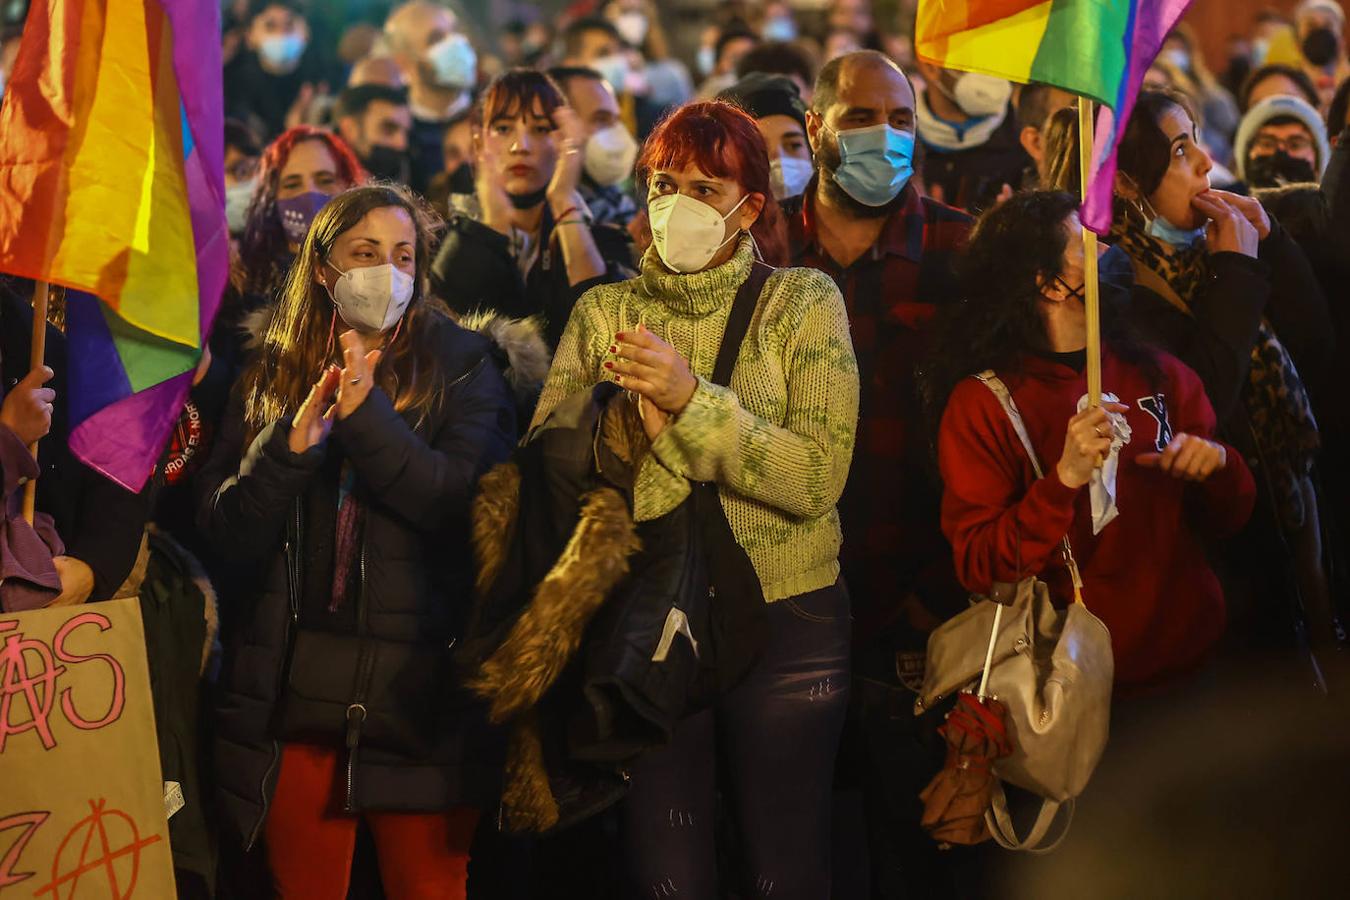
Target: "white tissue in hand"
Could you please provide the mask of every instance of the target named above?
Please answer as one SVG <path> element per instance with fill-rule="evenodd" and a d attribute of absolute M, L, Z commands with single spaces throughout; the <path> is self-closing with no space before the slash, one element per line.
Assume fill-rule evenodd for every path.
<path fill-rule="evenodd" d="M 1120 451 L 1130 440 L 1132 432 L 1124 414 L 1107 411 L 1108 422 L 1112 430 L 1112 441 L 1110 450 L 1102 466 L 1094 470 L 1089 483 L 1089 487 L 1094 535 L 1099 534 L 1119 513 L 1116 498 L 1116 479 L 1119 463 Z M 1102 393 L 1102 403 L 1119 403 L 1118 398 L 1113 393 Z M 1089 397 L 1085 395 L 1078 402 L 1077 408 L 1080 413 L 1088 407 Z"/>

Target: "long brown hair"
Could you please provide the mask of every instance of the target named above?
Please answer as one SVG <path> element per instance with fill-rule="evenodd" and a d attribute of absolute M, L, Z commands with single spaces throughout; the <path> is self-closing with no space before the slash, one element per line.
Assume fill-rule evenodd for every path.
<path fill-rule="evenodd" d="M 397 333 L 381 357 L 376 382 L 393 399 L 396 410 L 427 410 L 438 400 L 444 381 L 441 363 L 432 341 L 429 318 L 441 314 L 428 306 L 425 286 L 430 257 L 433 214 L 405 188 L 390 183 L 352 188 L 336 196 L 318 213 L 288 275 L 275 312 L 264 334 L 262 347 L 243 374 L 245 417 L 250 439 L 272 422 L 295 414 L 325 366 L 342 358 L 335 333 L 345 328 L 325 287 L 316 281 L 316 273 L 332 251 L 339 236 L 354 227 L 372 210 L 399 207 L 410 215 L 416 231 L 414 293 Z"/>

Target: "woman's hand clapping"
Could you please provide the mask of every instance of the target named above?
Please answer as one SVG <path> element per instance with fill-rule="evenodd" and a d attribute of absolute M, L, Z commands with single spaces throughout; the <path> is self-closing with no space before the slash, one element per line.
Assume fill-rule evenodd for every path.
<path fill-rule="evenodd" d="M 604 363 L 605 368 L 620 386 L 639 395 L 669 417 L 678 416 L 687 405 L 697 386 L 697 380 L 693 375 L 686 360 L 669 344 L 639 325 L 636 331 L 621 332 L 615 335 L 615 344 L 609 349 L 615 359 Z M 651 417 L 654 423 L 661 417 Z M 644 424 L 649 417 L 644 416 Z"/>

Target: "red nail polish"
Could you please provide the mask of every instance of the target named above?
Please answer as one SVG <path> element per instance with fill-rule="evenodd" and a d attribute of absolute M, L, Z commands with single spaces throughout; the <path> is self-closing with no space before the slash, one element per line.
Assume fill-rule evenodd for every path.
<path fill-rule="evenodd" d="M 610 354 L 618 354 L 618 349 L 616 345 L 612 345 L 609 349 Z"/>
<path fill-rule="evenodd" d="M 625 340 L 625 334 L 621 332 L 616 334 L 616 339 L 621 342 Z"/>
<path fill-rule="evenodd" d="M 615 365 L 611 362 L 605 362 L 604 367 L 608 369 L 613 369 Z"/>

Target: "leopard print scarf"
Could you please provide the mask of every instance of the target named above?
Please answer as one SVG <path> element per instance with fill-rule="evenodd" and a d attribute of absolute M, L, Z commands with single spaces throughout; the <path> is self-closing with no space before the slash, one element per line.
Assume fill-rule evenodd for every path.
<path fill-rule="evenodd" d="M 1303 488 L 1320 445 L 1319 432 L 1303 382 L 1292 359 L 1267 320 L 1262 320 L 1252 352 L 1248 381 L 1240 396 L 1248 415 L 1257 450 L 1256 457 L 1246 460 L 1256 473 L 1266 467 L 1274 490 L 1278 516 L 1287 531 L 1300 530 L 1307 518 Z M 1177 248 L 1145 232 L 1136 216 L 1117 216 L 1110 237 L 1139 265 L 1151 270 L 1169 286 L 1176 296 L 1164 298 L 1179 305 L 1189 316 L 1191 299 L 1209 275 L 1209 256 L 1202 240 L 1187 248 Z"/>

